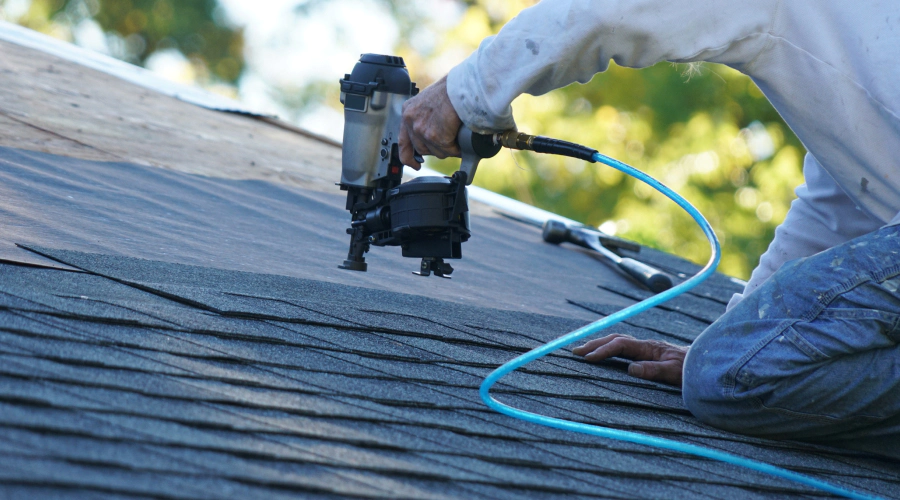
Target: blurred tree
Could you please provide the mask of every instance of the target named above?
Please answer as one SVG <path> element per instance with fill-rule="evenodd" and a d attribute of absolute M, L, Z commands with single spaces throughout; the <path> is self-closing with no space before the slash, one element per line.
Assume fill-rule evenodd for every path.
<path fill-rule="evenodd" d="M 132 63 L 142 65 L 157 51 L 177 50 L 190 60 L 201 83 L 213 81 L 235 84 L 244 67 L 242 29 L 229 23 L 216 0 L 31 0 L 29 9 L 16 21 L 22 25 L 63 38 L 73 39 L 72 32 L 83 22 L 95 22 L 107 35 L 107 44 L 110 54 Z"/>

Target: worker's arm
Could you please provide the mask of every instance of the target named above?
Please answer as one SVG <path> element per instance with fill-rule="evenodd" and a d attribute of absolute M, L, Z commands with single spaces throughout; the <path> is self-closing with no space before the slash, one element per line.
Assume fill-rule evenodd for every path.
<path fill-rule="evenodd" d="M 498 132 L 515 128 L 510 104 L 521 93 L 539 95 L 574 82 L 587 82 L 598 72 L 605 71 L 611 59 L 624 66 L 645 67 L 661 61 L 707 61 L 724 63 L 740 69 L 765 47 L 779 0 L 760 0 L 753 2 L 734 0 L 635 0 L 626 1 L 544 0 L 524 10 L 495 36 L 484 39 L 477 51 L 450 72 L 448 76 L 408 101 L 405 107 L 400 136 L 401 160 L 408 165 L 419 167 L 413 156 L 413 146 L 421 153 L 441 157 L 459 155 L 454 141 L 461 122 L 480 133 Z"/>
<path fill-rule="evenodd" d="M 575 82 L 587 83 L 596 73 L 606 70 L 611 59 L 621 66 L 641 68 L 663 61 L 685 62 L 694 61 L 720 62 L 743 70 L 765 47 L 776 16 L 778 0 L 745 1 L 735 0 L 639 0 L 622 1 L 544 0 L 524 11 L 502 28 L 497 36 L 485 39 L 476 52 L 449 73 L 447 85 L 451 102 L 464 123 L 474 131 L 484 133 L 507 130 L 515 127 L 510 104 L 520 93 L 539 95 Z"/>

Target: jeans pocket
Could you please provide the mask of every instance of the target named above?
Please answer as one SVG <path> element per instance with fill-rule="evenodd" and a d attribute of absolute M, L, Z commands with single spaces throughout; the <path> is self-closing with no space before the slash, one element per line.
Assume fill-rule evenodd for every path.
<path fill-rule="evenodd" d="M 787 377 L 793 377 L 800 376 L 813 365 L 817 365 L 827 360 L 828 356 L 800 335 L 792 324 L 787 326 L 748 358 L 735 370 L 735 397 L 740 398 L 761 391 L 767 391 L 772 384 Z"/>

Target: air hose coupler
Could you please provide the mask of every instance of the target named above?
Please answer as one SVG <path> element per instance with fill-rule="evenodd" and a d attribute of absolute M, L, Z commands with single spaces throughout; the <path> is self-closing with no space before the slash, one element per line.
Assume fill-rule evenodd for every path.
<path fill-rule="evenodd" d="M 543 136 L 535 136 L 519 132 L 516 130 L 511 130 L 500 133 L 494 134 L 494 139 L 495 143 L 507 148 L 513 149 L 534 151 L 538 153 L 561 155 L 575 158 L 594 163 L 595 161 L 594 156 L 598 151 L 591 148 L 570 142 Z"/>

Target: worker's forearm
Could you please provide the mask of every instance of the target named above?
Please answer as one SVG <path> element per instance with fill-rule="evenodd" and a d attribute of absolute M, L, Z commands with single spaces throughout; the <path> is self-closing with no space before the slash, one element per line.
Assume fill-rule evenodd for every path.
<path fill-rule="evenodd" d="M 509 103 L 522 93 L 539 95 L 574 82 L 588 82 L 595 73 L 605 70 L 612 59 L 622 66 L 645 67 L 661 61 L 715 61 L 738 67 L 752 60 L 765 45 L 765 35 L 773 22 L 776 0 L 762 0 L 754 2 L 703 0 L 638 0 L 622 1 L 544 0 L 520 14 L 506 25 L 496 37 L 486 39 L 475 53 L 449 73 L 448 90 L 454 107 L 464 122 L 474 130 L 484 132 L 505 130 L 514 127 Z"/>

